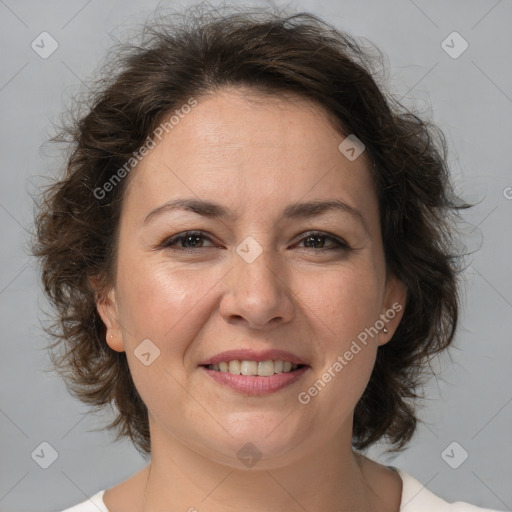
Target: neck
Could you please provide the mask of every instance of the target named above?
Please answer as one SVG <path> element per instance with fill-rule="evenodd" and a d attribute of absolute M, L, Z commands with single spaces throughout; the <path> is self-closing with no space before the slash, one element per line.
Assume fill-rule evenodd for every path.
<path fill-rule="evenodd" d="M 180 443 L 175 437 L 152 431 L 152 458 L 148 473 L 144 511 L 158 512 L 171 510 L 181 510 L 193 512 L 206 509 L 213 512 L 239 512 L 244 509 L 253 512 L 270 512 L 316 510 L 357 510 L 362 512 L 374 510 L 373 491 L 366 480 L 363 457 L 353 452 L 350 438 L 340 436 L 331 442 L 303 454 L 292 463 L 281 465 L 274 460 L 270 462 L 263 459 L 250 468 L 244 469 L 216 462 L 213 457 L 205 456 Z"/>

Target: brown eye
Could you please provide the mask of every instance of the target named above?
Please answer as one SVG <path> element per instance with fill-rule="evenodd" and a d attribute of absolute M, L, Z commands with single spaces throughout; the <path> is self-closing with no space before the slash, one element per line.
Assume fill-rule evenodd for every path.
<path fill-rule="evenodd" d="M 347 243 L 340 239 L 336 237 L 328 235 L 324 233 L 318 232 L 314 232 L 306 234 L 302 239 L 300 243 L 304 242 L 307 244 L 305 248 L 320 249 L 328 250 L 339 249 L 350 249 Z M 327 240 L 335 243 L 325 248 L 325 241 Z"/>
<path fill-rule="evenodd" d="M 165 240 L 161 245 L 162 248 L 170 248 L 185 249 L 204 248 L 200 245 L 206 240 L 210 240 L 210 238 L 206 236 L 201 232 L 197 232 L 186 232 L 172 237 Z M 179 243 L 178 247 L 174 247 Z"/>
<path fill-rule="evenodd" d="M 188 231 L 166 239 L 160 245 L 161 248 L 166 248 L 180 250 L 189 250 L 207 248 L 202 245 L 206 241 L 211 241 L 210 237 L 206 236 L 203 232 L 197 231 Z M 320 232 L 310 232 L 303 237 L 299 243 L 306 243 L 304 248 L 309 249 L 326 250 L 335 250 L 337 249 L 346 250 L 350 249 L 349 245 L 340 238 Z M 326 241 L 330 242 L 326 248 Z"/>

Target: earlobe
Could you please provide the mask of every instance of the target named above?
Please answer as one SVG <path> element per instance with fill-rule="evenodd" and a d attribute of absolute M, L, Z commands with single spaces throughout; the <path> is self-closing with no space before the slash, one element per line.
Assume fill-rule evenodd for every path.
<path fill-rule="evenodd" d="M 386 288 L 385 300 L 383 305 L 384 309 L 380 317 L 383 323 L 385 324 L 380 333 L 378 342 L 379 346 L 388 343 L 392 338 L 403 316 L 407 298 L 407 285 L 393 275 L 388 280 Z"/>
<path fill-rule="evenodd" d="M 108 334 L 108 329 L 107 331 L 107 343 L 111 349 L 112 348 L 115 351 L 120 352 L 125 352 L 124 343 L 121 335 L 116 337 L 113 333 Z"/>
<path fill-rule="evenodd" d="M 125 351 L 123 338 L 118 315 L 116 298 L 114 289 L 112 289 L 105 295 L 96 293 L 96 309 L 106 327 L 106 340 L 105 340 L 109 347 L 118 352 L 122 352 Z M 97 281 L 94 279 L 90 280 L 91 285 L 97 292 Z"/>

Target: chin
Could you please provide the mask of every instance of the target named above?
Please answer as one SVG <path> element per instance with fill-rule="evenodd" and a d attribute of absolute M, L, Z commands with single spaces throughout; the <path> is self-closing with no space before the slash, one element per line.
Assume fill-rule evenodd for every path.
<path fill-rule="evenodd" d="M 251 469 L 270 470 L 289 465 L 299 460 L 301 456 L 297 447 L 306 444 L 306 435 L 301 443 L 300 436 L 291 436 L 289 427 L 285 428 L 283 423 L 276 428 L 277 421 L 272 429 L 253 420 L 252 424 L 238 425 L 236 434 L 229 430 L 232 436 L 223 431 L 223 435 L 214 439 L 210 436 L 205 439 L 198 441 L 198 450 L 211 460 L 238 470 Z M 311 444 L 308 440 L 307 445 Z"/>

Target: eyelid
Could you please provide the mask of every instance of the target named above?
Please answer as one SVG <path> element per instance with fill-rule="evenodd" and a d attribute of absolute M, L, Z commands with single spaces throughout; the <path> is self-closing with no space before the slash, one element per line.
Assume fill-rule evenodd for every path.
<path fill-rule="evenodd" d="M 301 234 L 298 242 L 302 242 L 305 239 L 311 236 L 317 236 L 325 238 L 335 242 L 339 244 L 338 246 L 339 248 L 343 247 L 349 250 L 351 247 L 343 238 L 327 232 L 315 230 L 313 230 Z"/>
<path fill-rule="evenodd" d="M 327 232 L 318 230 L 311 230 L 300 234 L 300 237 L 294 245 L 301 243 L 309 237 L 316 236 L 330 240 L 335 243 L 334 247 L 330 247 L 317 249 L 313 248 L 302 248 L 305 249 L 310 249 L 316 252 L 338 249 L 350 250 L 352 248 L 343 238 Z M 175 246 L 176 243 L 188 237 L 197 236 L 214 243 L 212 235 L 205 231 L 201 230 L 186 230 L 188 231 L 181 232 L 166 238 L 159 244 L 159 248 L 169 248 Z M 175 250 L 186 251 L 194 251 L 200 249 L 206 249 L 210 247 L 186 248 L 181 248 L 179 247 Z"/>
<path fill-rule="evenodd" d="M 210 240 L 213 244 L 212 235 L 204 231 L 200 230 L 188 230 L 165 238 L 158 247 L 165 248 L 170 247 L 171 243 L 175 243 L 182 239 L 193 236 L 201 237 Z M 182 249 L 177 250 L 196 250 L 194 249 L 180 248 Z"/>

